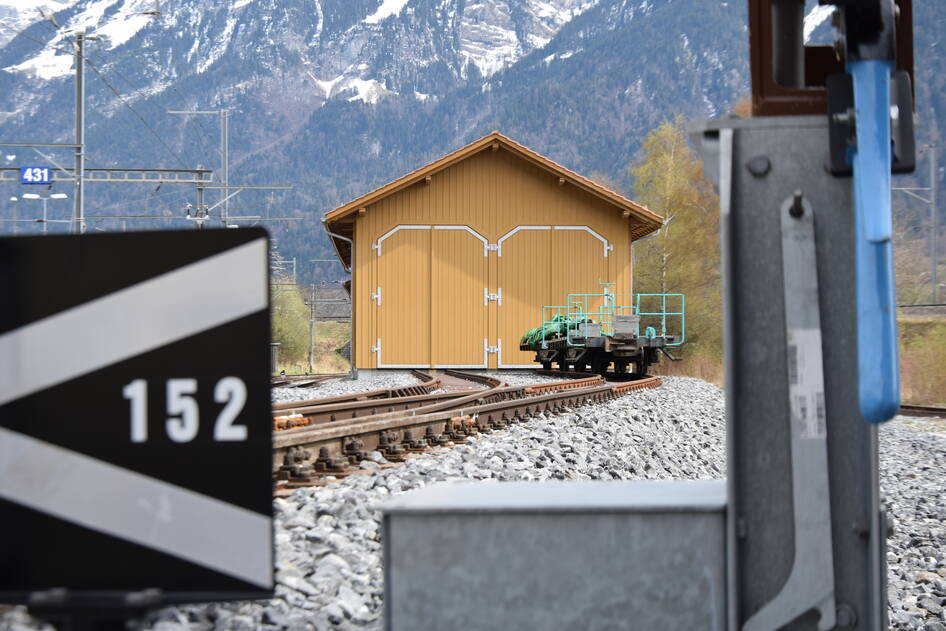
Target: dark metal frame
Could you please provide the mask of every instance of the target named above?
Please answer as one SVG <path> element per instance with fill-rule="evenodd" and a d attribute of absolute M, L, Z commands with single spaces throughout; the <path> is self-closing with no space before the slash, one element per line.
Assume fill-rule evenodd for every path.
<path fill-rule="evenodd" d="M 776 82 L 775 55 L 776 45 L 774 31 L 776 26 L 780 29 L 798 25 L 776 24 L 783 14 L 776 8 L 785 4 L 796 4 L 799 0 L 749 0 L 750 60 L 752 91 L 752 116 L 769 116 L 823 114 L 828 113 L 826 86 L 827 76 L 844 72 L 843 53 L 830 46 L 805 46 L 803 56 L 803 87 L 788 87 Z M 905 71 L 910 75 L 911 83 L 915 84 L 914 77 L 912 0 L 897 0 L 899 11 L 896 32 L 896 49 L 897 69 Z M 794 64 L 797 60 L 789 56 L 780 58 L 780 64 Z"/>

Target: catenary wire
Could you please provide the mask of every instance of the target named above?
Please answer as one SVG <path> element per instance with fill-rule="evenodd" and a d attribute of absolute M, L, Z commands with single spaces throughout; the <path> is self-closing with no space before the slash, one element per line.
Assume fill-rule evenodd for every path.
<path fill-rule="evenodd" d="M 158 140 L 161 144 L 179 163 L 185 169 L 189 168 L 181 155 L 170 147 L 167 143 L 144 118 L 104 76 L 94 63 L 85 55 L 80 55 L 83 60 L 98 77 L 115 95 L 139 120 Z M 66 51 L 66 50 L 28 35 L 21 30 L 12 28 L 7 25 L 0 25 L 15 33 L 39 44 L 45 47 L 49 46 L 55 50 L 64 54 L 70 55 L 74 55 L 76 51 Z"/>

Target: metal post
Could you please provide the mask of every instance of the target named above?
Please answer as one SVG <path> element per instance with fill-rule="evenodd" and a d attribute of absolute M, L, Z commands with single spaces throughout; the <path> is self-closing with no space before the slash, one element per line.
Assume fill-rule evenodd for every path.
<path fill-rule="evenodd" d="M 938 225 L 936 192 L 937 188 L 937 166 L 936 145 L 932 143 L 929 147 L 930 155 L 930 256 L 932 293 L 932 304 L 938 304 L 937 253 L 937 235 Z"/>
<path fill-rule="evenodd" d="M 48 198 L 42 198 L 43 204 L 43 234 L 46 235 L 47 233 L 47 202 Z"/>
<path fill-rule="evenodd" d="M 83 182 L 84 176 L 84 118 L 85 100 L 84 71 L 84 44 L 85 36 L 84 32 L 77 32 L 75 43 L 75 61 L 76 71 L 75 94 L 75 141 L 76 145 L 75 152 L 75 191 L 73 232 L 78 234 L 85 233 L 84 216 Z"/>
<path fill-rule="evenodd" d="M 221 181 L 222 186 L 220 199 L 218 203 L 222 203 L 223 208 L 221 216 L 225 227 L 229 224 L 229 190 L 228 186 L 229 180 L 228 171 L 229 171 L 228 148 L 228 111 L 224 109 L 218 110 L 168 110 L 167 113 L 174 115 L 217 115 L 220 120 L 220 125 Z"/>
<path fill-rule="evenodd" d="M 200 183 L 196 184 L 197 198 L 197 205 L 195 210 L 195 214 L 198 218 L 202 216 L 204 205 L 204 199 L 205 187 Z M 197 225 L 197 229 L 202 229 L 203 225 L 203 221 L 199 220 L 195 222 Z M 202 168 L 202 165 L 198 165 L 198 169 Z"/>
<path fill-rule="evenodd" d="M 203 212 L 204 206 L 204 187 L 198 183 L 197 188 L 197 207 L 195 211 L 197 216 L 200 217 Z M 198 229 L 202 229 L 203 221 L 196 221 Z"/>
<path fill-rule="evenodd" d="M 355 236 L 357 233 L 353 227 L 352 239 L 350 243 L 351 247 L 351 274 L 350 297 L 351 301 L 350 336 L 350 379 L 355 381 L 358 377 L 358 373 L 356 365 L 356 309 L 355 307 L 357 295 L 356 276 L 353 272 L 356 265 L 356 251 Z M 358 221 L 356 216 L 355 221 Z"/>
<path fill-rule="evenodd" d="M 311 287 L 310 302 L 309 337 L 308 362 L 308 374 L 313 374 L 313 358 L 314 336 L 315 308 L 315 302 L 316 298 L 314 282 Z"/>
<path fill-rule="evenodd" d="M 222 193 L 224 201 L 223 216 L 224 214 L 224 224 L 229 226 L 229 213 L 228 168 L 228 110 L 221 109 L 219 113 L 220 117 L 221 131 L 221 148 L 222 170 L 222 183 L 224 187 Z"/>
<path fill-rule="evenodd" d="M 803 24 L 805 4 L 803 0 L 774 0 L 772 8 L 772 17 L 773 49 L 772 54 L 774 79 L 781 85 L 790 88 L 805 88 Z"/>
<path fill-rule="evenodd" d="M 727 555 L 730 631 L 769 627 L 811 631 L 819 626 L 819 618 L 809 610 L 820 609 L 824 629 L 834 617 L 849 631 L 878 631 L 885 627 L 885 577 L 882 571 L 886 534 L 876 483 L 876 428 L 865 422 L 858 410 L 857 354 L 852 323 L 856 321 L 854 216 L 832 211 L 853 206 L 851 181 L 830 176 L 812 156 L 824 154 L 828 123 L 825 116 L 793 116 L 708 122 L 703 137 L 709 169 L 719 181 L 724 308 L 729 504 Z M 805 419 L 819 421 L 814 435 L 827 442 L 829 460 L 809 458 L 807 466 L 794 457 L 809 452 L 797 448 L 797 416 L 791 405 L 793 391 L 813 383 L 817 373 L 821 373 L 823 400 L 805 404 Z M 814 216 L 813 238 L 814 258 L 785 252 L 784 208 L 791 208 L 796 189 L 800 191 L 805 216 Z M 785 274 L 813 258 L 807 280 L 808 313 L 818 316 L 819 326 L 791 324 L 784 315 L 802 299 Z M 806 576 L 822 579 L 827 576 L 823 558 L 811 553 L 822 549 L 829 538 L 833 582 L 818 591 Z M 820 340 L 847 340 L 845 345 L 825 346 L 813 338 L 803 345 L 793 336 L 820 329 Z M 817 532 L 811 528 L 811 515 L 824 515 L 825 502 L 830 502 L 830 531 L 822 521 Z M 821 483 L 798 484 L 797 477 L 817 472 Z M 797 490 L 819 491 L 799 505 Z M 821 354 L 821 366 L 795 363 Z"/>

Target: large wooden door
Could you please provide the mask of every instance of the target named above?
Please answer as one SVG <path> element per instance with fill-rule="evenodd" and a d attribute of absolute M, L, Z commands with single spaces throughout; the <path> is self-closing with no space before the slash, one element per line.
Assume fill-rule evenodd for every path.
<path fill-rule="evenodd" d="M 427 226 L 422 228 L 416 227 L 401 227 L 386 235 L 377 251 L 378 280 L 380 297 L 374 300 L 377 317 L 379 338 L 376 344 L 375 354 L 377 367 L 428 367 L 430 363 L 430 273 L 431 229 Z"/>
<path fill-rule="evenodd" d="M 611 277 L 609 263 L 610 245 L 601 236 L 585 226 L 522 226 L 504 237 L 498 262 L 498 276 L 503 295 L 503 303 L 499 310 L 499 335 L 501 342 L 500 368 L 535 367 L 533 351 L 519 351 L 519 340 L 527 330 L 541 325 L 543 320 L 542 307 L 548 305 L 566 306 L 567 294 L 603 294 L 604 287 L 600 282 L 609 282 Z M 591 311 L 599 311 L 603 299 L 591 298 L 582 302 Z"/>
<path fill-rule="evenodd" d="M 431 233 L 432 252 L 431 263 L 431 330 L 432 362 L 435 367 L 452 367 L 485 368 L 487 328 L 489 309 L 484 293 L 488 285 L 488 259 L 484 239 L 463 226 L 435 226 Z"/>
<path fill-rule="evenodd" d="M 609 244 L 583 226 L 556 226 L 552 233 L 552 261 L 551 290 L 554 303 L 565 305 L 567 294 L 602 294 L 606 287 L 600 283 L 610 282 L 608 249 Z M 582 302 L 582 308 L 592 312 L 600 312 L 603 302 L 603 298 L 575 298 Z M 594 315 L 592 319 L 598 321 L 600 316 Z"/>
<path fill-rule="evenodd" d="M 532 226 L 520 228 L 503 240 L 498 258 L 498 286 L 502 291 L 503 301 L 498 310 L 498 344 L 501 348 L 498 367 L 536 367 L 533 353 L 519 351 L 519 341 L 527 330 L 541 325 L 542 305 L 551 304 L 551 227 L 539 227 Z"/>

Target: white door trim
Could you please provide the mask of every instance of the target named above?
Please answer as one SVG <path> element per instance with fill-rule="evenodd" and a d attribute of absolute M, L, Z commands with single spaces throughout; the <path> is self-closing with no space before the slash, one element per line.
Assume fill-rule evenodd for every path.
<path fill-rule="evenodd" d="M 538 367 L 537 363 L 527 364 L 506 364 L 502 363 L 502 339 L 498 338 L 497 342 L 498 350 L 498 358 L 497 367 L 500 368 L 529 369 L 534 369 Z"/>
<path fill-rule="evenodd" d="M 401 230 L 429 230 L 433 227 L 429 225 L 398 225 L 379 237 L 374 245 L 372 245 L 372 249 L 375 249 L 378 257 L 380 257 L 382 253 L 381 249 L 381 245 L 384 240 L 390 237 L 397 232 Z"/>
<path fill-rule="evenodd" d="M 398 368 L 396 369 L 405 368 L 430 368 L 430 364 L 382 364 L 382 353 L 381 338 L 377 338 L 375 343 L 377 344 L 369 349 L 376 354 L 376 368 Z"/>
<path fill-rule="evenodd" d="M 498 239 L 497 244 L 497 255 L 501 257 L 502 255 L 502 246 L 503 242 L 517 233 L 517 232 L 527 230 L 551 230 L 552 226 L 526 225 L 522 226 L 517 226 Z"/>
<path fill-rule="evenodd" d="M 604 257 L 608 257 L 609 251 L 613 250 L 613 246 L 609 244 L 606 238 L 587 226 L 579 225 L 571 225 L 569 226 L 554 226 L 554 230 L 560 230 L 585 231 L 602 242 L 604 250 L 603 251 Z"/>
<path fill-rule="evenodd" d="M 439 230 L 464 230 L 468 232 L 483 243 L 484 248 L 483 252 L 484 256 L 488 256 L 488 240 L 470 227 L 466 225 L 435 225 L 432 229 Z"/>

